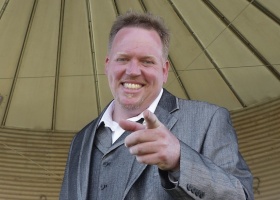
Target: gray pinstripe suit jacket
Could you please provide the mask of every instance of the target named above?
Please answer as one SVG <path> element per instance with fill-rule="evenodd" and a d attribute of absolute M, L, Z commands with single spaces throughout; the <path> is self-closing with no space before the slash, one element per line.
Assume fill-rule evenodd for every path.
<path fill-rule="evenodd" d="M 156 166 L 145 165 L 137 162 L 134 157 L 128 153 L 122 162 L 127 162 L 129 168 L 125 169 L 120 169 L 115 165 L 113 169 L 118 173 L 123 173 L 128 177 L 126 182 L 120 183 L 112 177 L 112 182 L 119 190 L 123 191 L 119 199 L 130 200 L 160 200 L 183 199 L 230 200 L 254 199 L 252 188 L 252 176 L 247 166 L 239 152 L 236 134 L 231 123 L 229 114 L 226 109 L 210 104 L 203 102 L 184 100 L 176 97 L 165 90 L 155 112 L 158 118 L 180 141 L 181 146 L 180 169 L 180 177 L 177 187 L 171 187 L 166 176 L 167 173 L 158 170 Z M 88 192 L 88 178 L 90 167 L 90 161 L 95 132 L 102 115 L 89 124 L 75 136 L 70 147 L 69 154 L 60 195 L 60 200 L 86 200 Z M 118 200 L 112 192 L 112 200 Z"/>

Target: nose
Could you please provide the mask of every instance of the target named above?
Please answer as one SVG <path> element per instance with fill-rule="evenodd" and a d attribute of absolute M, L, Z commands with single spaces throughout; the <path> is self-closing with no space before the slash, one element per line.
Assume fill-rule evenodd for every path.
<path fill-rule="evenodd" d="M 133 60 L 131 60 L 131 61 L 128 65 L 126 69 L 126 74 L 132 76 L 137 76 L 141 74 L 141 70 L 138 62 Z"/>

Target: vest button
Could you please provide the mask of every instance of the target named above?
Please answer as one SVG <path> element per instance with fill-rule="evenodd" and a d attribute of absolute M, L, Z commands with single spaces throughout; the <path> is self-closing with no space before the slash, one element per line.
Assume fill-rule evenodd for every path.
<path fill-rule="evenodd" d="M 100 187 L 101 190 L 103 190 L 108 186 L 106 184 L 102 184 Z"/>
<path fill-rule="evenodd" d="M 110 162 L 105 162 L 104 161 L 103 166 L 107 167 L 106 166 L 110 165 Z"/>

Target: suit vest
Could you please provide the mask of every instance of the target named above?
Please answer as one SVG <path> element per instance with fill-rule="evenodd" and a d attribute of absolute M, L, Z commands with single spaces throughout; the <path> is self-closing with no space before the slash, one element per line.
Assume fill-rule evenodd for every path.
<path fill-rule="evenodd" d="M 103 122 L 97 130 L 92 151 L 90 166 L 89 180 L 88 195 L 88 200 L 105 200 L 122 199 L 126 186 L 129 176 L 130 171 L 127 166 L 126 158 L 132 156 L 129 151 L 124 145 L 124 141 L 125 137 L 130 133 L 127 132 L 123 133 L 121 137 L 112 145 L 105 142 L 103 141 L 111 141 L 111 133 L 106 136 Z"/>

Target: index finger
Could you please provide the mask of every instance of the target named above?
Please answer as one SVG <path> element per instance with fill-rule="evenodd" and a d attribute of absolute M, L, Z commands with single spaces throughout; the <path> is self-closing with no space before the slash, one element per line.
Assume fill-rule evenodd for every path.
<path fill-rule="evenodd" d="M 135 122 L 127 120 L 122 120 L 119 122 L 119 126 L 123 129 L 127 131 L 131 131 L 132 132 L 145 129 L 145 126 L 137 122 Z"/>

